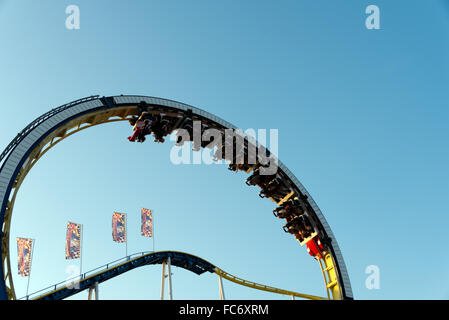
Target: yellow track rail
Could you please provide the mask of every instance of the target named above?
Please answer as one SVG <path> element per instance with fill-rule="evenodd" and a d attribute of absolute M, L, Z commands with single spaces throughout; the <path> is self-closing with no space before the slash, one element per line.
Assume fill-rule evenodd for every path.
<path fill-rule="evenodd" d="M 217 267 L 215 269 L 215 273 L 220 276 L 234 283 L 251 288 L 259 290 L 264 291 L 285 295 L 307 299 L 312 300 L 328 300 L 328 298 L 304 294 L 286 290 L 268 286 L 250 281 L 234 276 L 224 271 Z"/>

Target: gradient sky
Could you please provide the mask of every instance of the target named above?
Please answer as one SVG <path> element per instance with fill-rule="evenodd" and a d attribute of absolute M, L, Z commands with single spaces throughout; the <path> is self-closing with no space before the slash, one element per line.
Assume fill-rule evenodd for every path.
<path fill-rule="evenodd" d="M 345 259 L 356 299 L 449 299 L 449 261 L 447 229 L 449 222 L 449 146 L 449 4 L 446 0 L 249 1 L 32 1 L 4 0 L 0 2 L 0 146 L 4 148 L 25 125 L 52 108 L 88 95 L 140 94 L 174 99 L 206 110 L 244 129 L 279 129 L 279 158 L 301 181 L 319 205 L 336 236 Z M 173 143 L 155 144 L 149 139 L 142 145 L 127 142 L 132 127 L 123 122 L 91 128 L 71 137 L 46 154 L 28 175 L 17 198 L 12 222 L 10 251 L 17 297 L 25 295 L 28 280 L 17 275 L 15 237 L 37 238 L 29 293 L 67 279 L 67 268 L 80 262 L 64 260 L 64 242 L 67 220 L 84 224 L 84 272 L 124 256 L 125 245 L 112 242 L 111 221 L 112 211 L 128 212 L 129 253 L 152 250 L 152 240 L 139 236 L 140 207 L 154 209 L 156 250 L 177 250 L 195 254 L 240 277 L 276 287 L 324 296 L 324 285 L 318 265 L 292 237 L 281 230 L 283 223 L 271 214 L 275 203 L 258 197 L 258 189 L 244 185 L 246 174 L 230 172 L 220 165 L 173 165 L 168 158 Z M 159 299 L 161 266 L 144 267 L 100 285 L 100 299 Z M 218 282 L 215 275 L 199 276 L 173 267 L 174 299 L 218 299 Z M 285 299 L 289 298 L 239 287 L 225 281 L 225 297 L 232 299 Z M 72 3 L 80 6 L 81 30 L 67 30 L 65 8 Z M 367 30 L 365 8 L 372 3 L 380 7 L 381 30 Z M 365 268 L 371 264 L 380 267 L 380 290 L 367 290 Z M 87 299 L 87 291 L 72 298 Z"/>

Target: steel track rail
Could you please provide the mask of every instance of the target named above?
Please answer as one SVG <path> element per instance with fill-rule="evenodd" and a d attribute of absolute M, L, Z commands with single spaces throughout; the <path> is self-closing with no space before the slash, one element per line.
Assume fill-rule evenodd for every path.
<path fill-rule="evenodd" d="M 143 96 L 122 96 L 103 97 L 93 96 L 74 101 L 49 111 L 31 123 L 14 138 L 0 156 L 0 163 L 3 162 L 0 171 L 0 217 L 2 241 L 1 240 L 2 257 L 1 272 L 4 276 L 0 281 L 0 299 L 16 299 L 12 280 L 9 253 L 9 230 L 16 195 L 24 178 L 38 160 L 52 147 L 67 137 L 81 130 L 97 125 L 115 121 L 124 121 L 139 113 L 138 105 L 142 100 L 160 113 L 181 117 L 190 112 L 195 119 L 203 120 L 214 125 L 218 128 L 239 129 L 233 125 L 201 109 L 175 101 L 160 98 Z M 324 259 L 322 268 L 327 290 L 331 293 L 333 299 L 353 299 L 352 291 L 344 260 L 335 237 L 323 214 L 311 196 L 299 181 L 283 163 L 276 159 L 278 163 L 278 173 L 292 188 L 291 197 L 306 197 L 313 215 L 319 223 L 321 233 L 326 242 L 329 249 L 329 253 Z"/>

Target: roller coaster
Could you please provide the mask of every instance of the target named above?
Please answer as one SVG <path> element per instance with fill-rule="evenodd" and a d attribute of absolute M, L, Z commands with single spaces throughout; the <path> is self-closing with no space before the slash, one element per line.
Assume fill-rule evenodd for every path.
<path fill-rule="evenodd" d="M 192 132 L 195 121 L 201 123 L 201 132 L 207 129 L 215 129 L 225 136 L 225 131 L 231 130 L 237 136 L 241 135 L 238 128 L 214 115 L 195 107 L 175 101 L 160 98 L 144 96 L 121 95 L 108 97 L 91 96 L 68 103 L 53 109 L 34 120 L 17 135 L 0 155 L 0 193 L 1 251 L 2 255 L 0 289 L 0 299 L 16 299 L 12 275 L 9 251 L 9 243 L 11 219 L 17 194 L 23 181 L 36 162 L 46 154 L 50 149 L 69 136 L 93 126 L 120 121 L 127 121 L 134 126 L 134 134 L 139 132 L 138 121 L 152 119 L 155 142 L 164 142 L 163 136 L 176 132 L 182 129 Z M 220 157 L 216 159 L 229 161 L 229 170 L 240 171 L 251 174 L 245 182 L 249 185 L 257 185 L 262 189 L 259 196 L 273 200 L 277 207 L 273 210 L 274 216 L 287 221 L 283 231 L 290 232 L 318 263 L 323 275 L 327 298 L 312 296 L 262 285 L 235 277 L 202 259 L 188 254 L 171 251 L 144 253 L 126 257 L 124 262 L 107 264 L 104 269 L 82 275 L 74 289 L 65 284 L 58 284 L 30 296 L 31 299 L 62 299 L 86 289 L 91 289 L 99 283 L 117 275 L 143 265 L 163 263 L 163 267 L 172 264 L 199 274 L 207 271 L 218 274 L 221 283 L 222 278 L 251 288 L 308 299 L 353 299 L 352 289 L 344 260 L 336 239 L 322 212 L 305 188 L 287 167 L 266 149 L 268 159 L 277 163 L 277 172 L 266 175 L 260 173 L 266 165 L 263 161 L 236 163 L 235 157 Z M 243 153 L 247 156 L 255 142 L 245 136 L 241 136 L 244 141 Z M 133 135 L 128 140 L 142 142 L 144 138 Z M 193 147 L 199 149 L 210 146 L 202 143 Z M 231 141 L 231 149 L 236 147 Z M 227 141 L 221 145 L 226 147 Z"/>
<path fill-rule="evenodd" d="M 172 265 L 183 268 L 196 274 L 200 275 L 206 272 L 218 274 L 219 280 L 219 289 L 220 299 L 224 300 L 224 292 L 222 282 L 223 278 L 239 285 L 255 289 L 288 296 L 314 300 L 326 300 L 327 298 L 304 294 L 272 287 L 246 280 L 232 275 L 215 266 L 209 262 L 201 258 L 184 252 L 168 251 L 163 251 L 159 252 L 143 252 L 128 256 L 92 270 L 81 275 L 67 280 L 38 291 L 21 299 L 26 300 L 57 300 L 64 299 L 88 289 L 89 289 L 89 300 L 94 290 L 96 299 L 98 299 L 98 284 L 120 275 L 136 268 L 148 265 L 158 264 L 162 264 L 162 282 L 161 299 L 164 299 L 164 286 L 165 278 L 168 277 L 169 293 L 170 299 L 172 298 L 171 269 Z M 168 269 L 168 274 L 165 273 L 165 265 Z"/>

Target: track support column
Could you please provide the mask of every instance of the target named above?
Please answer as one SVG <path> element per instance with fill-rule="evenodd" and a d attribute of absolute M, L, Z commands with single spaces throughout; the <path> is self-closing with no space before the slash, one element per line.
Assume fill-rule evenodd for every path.
<path fill-rule="evenodd" d="M 161 289 L 161 300 L 164 300 L 165 278 L 168 277 L 168 281 L 169 299 L 173 301 L 172 285 L 171 274 L 172 276 L 171 269 L 171 259 L 169 256 L 166 262 L 165 260 L 162 264 L 162 270 Z M 166 265 L 168 270 L 168 274 L 166 276 L 165 271 L 165 267 Z"/>
<path fill-rule="evenodd" d="M 169 299 L 172 300 L 173 300 L 172 283 L 171 274 L 172 276 L 171 269 L 171 257 L 168 257 L 168 263 L 167 261 L 168 269 L 168 275 L 169 293 Z"/>
<path fill-rule="evenodd" d="M 219 294 L 220 300 L 225 300 L 225 298 L 223 286 L 222 278 L 219 274 L 218 276 L 219 282 Z"/>
<path fill-rule="evenodd" d="M 166 263 L 165 260 L 162 264 L 162 272 L 161 289 L 161 300 L 164 300 L 164 295 L 165 279 L 166 275 L 165 274 L 165 267 Z"/>
<path fill-rule="evenodd" d="M 94 291 L 95 299 L 95 300 L 99 300 L 99 291 L 98 293 L 99 289 L 98 282 L 96 282 L 93 286 L 89 288 L 88 295 L 88 300 L 92 300 L 92 291 Z"/>

